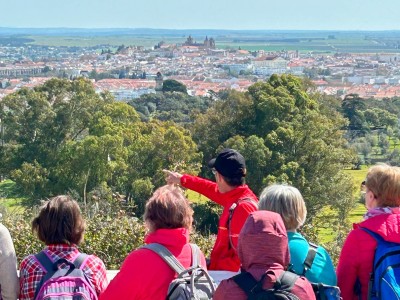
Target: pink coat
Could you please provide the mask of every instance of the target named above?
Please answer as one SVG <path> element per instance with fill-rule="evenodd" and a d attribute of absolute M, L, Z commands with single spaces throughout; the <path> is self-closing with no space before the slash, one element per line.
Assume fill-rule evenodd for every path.
<path fill-rule="evenodd" d="M 118 299 L 131 300 L 162 300 L 166 299 L 168 287 L 172 280 L 176 277 L 176 273 L 155 253 L 147 249 L 139 249 L 130 253 L 123 263 L 119 272 L 116 276 L 110 283 L 105 292 L 100 296 L 100 300 L 114 300 Z M 189 230 L 182 228 L 175 229 L 160 229 L 148 235 L 145 240 L 146 244 L 153 243 L 159 243 L 166 247 L 179 261 L 185 268 L 191 267 L 191 257 L 192 259 L 191 248 L 189 242 Z M 202 254 L 201 266 L 206 266 L 204 255 Z"/>
<path fill-rule="evenodd" d="M 338 282 L 343 300 L 358 300 L 357 296 L 354 291 L 357 279 L 361 285 L 361 299 L 367 299 L 369 275 L 371 273 L 375 249 L 377 244 L 374 238 L 358 227 L 364 227 L 382 236 L 385 240 L 393 242 L 400 243 L 400 213 L 380 215 L 370 218 L 358 224 L 354 224 L 353 229 L 348 236 L 345 242 L 341 252 L 337 269 Z"/>
<path fill-rule="evenodd" d="M 280 215 L 276 213 L 268 211 L 256 211 L 251 214 L 247 220 L 239 236 L 238 247 L 238 254 L 242 264 L 242 270 L 251 273 L 256 280 L 260 280 L 262 276 L 268 271 L 273 271 L 276 276 L 267 275 L 264 282 L 263 289 L 271 288 L 275 282 L 275 277 L 280 276 L 289 263 L 290 259 L 288 247 L 288 240 L 285 227 Z M 218 300 L 226 299 L 233 300 L 245 300 L 247 297 L 240 287 L 231 279 L 222 281 L 218 287 L 213 299 Z M 314 300 L 315 296 L 311 285 L 305 277 L 300 277 L 295 283 L 291 292 L 303 300 Z"/>

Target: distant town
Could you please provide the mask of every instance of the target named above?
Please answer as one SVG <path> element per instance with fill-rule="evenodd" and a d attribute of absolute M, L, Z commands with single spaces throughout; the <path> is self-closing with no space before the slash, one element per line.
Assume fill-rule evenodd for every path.
<path fill-rule="evenodd" d="M 285 50 L 269 51 L 262 49 L 247 50 L 240 47 L 218 47 L 218 38 L 207 35 L 200 39 L 188 35 L 183 37 L 180 43 L 160 41 L 151 47 L 136 45 L 121 45 L 117 47 L 108 47 L 104 45 L 84 47 L 32 45 L 27 43 L 17 45 L 0 43 L 0 99 L 5 96 L 23 87 L 31 88 L 51 78 L 57 77 L 73 79 L 79 77 L 85 77 L 93 81 L 97 92 L 110 91 L 118 101 L 128 101 L 142 95 L 156 92 L 156 81 L 161 79 L 174 79 L 186 85 L 189 94 L 195 96 L 207 96 L 224 89 L 233 89 L 244 91 L 255 82 L 267 79 L 270 75 L 287 73 L 308 78 L 316 85 L 318 90 L 326 94 L 344 97 L 349 94 L 357 94 L 361 97 L 382 99 L 400 96 L 400 51 L 394 52 L 370 53 L 366 51 L 359 53 L 341 51 L 330 53 L 314 51 Z M 336 39 L 333 35 L 328 39 Z"/>

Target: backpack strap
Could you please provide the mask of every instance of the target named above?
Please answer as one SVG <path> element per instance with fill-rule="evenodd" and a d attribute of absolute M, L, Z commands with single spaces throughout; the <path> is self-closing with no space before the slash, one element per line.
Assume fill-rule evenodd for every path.
<path fill-rule="evenodd" d="M 248 272 L 244 272 L 239 274 L 232 277 L 233 280 L 246 294 L 249 298 L 253 294 L 258 285 L 258 281 Z M 264 277 L 265 276 L 263 276 L 262 281 Z"/>
<path fill-rule="evenodd" d="M 201 266 L 201 259 L 200 250 L 196 244 L 192 244 L 191 242 L 190 246 L 192 251 L 192 267 L 196 267 Z"/>
<path fill-rule="evenodd" d="M 36 299 L 39 292 L 45 281 L 45 278 L 51 277 L 58 269 L 58 266 L 63 263 L 69 265 L 70 267 L 79 269 L 85 265 L 88 254 L 80 253 L 76 258 L 73 263 L 64 258 L 60 259 L 55 262 L 53 262 L 49 256 L 42 249 L 42 251 L 34 255 L 35 258 L 38 262 L 43 271 L 45 271 L 46 275 L 42 277 L 42 278 L 35 291 L 34 299 Z"/>
<path fill-rule="evenodd" d="M 383 236 L 381 236 L 375 232 L 372 231 L 368 229 L 363 227 L 359 227 L 359 228 L 373 237 L 377 242 L 378 243 L 382 243 L 386 241 L 381 237 Z"/>
<path fill-rule="evenodd" d="M 152 251 L 159 255 L 175 272 L 179 274 L 185 271 L 185 269 L 182 265 L 176 258 L 167 248 L 160 244 L 156 243 L 150 243 L 152 244 L 148 244 L 141 247 L 143 249 L 147 249 Z"/>
<path fill-rule="evenodd" d="M 372 299 L 372 295 L 376 292 L 374 291 L 375 275 L 375 268 L 379 262 L 376 265 L 375 258 L 376 250 L 375 248 L 374 257 L 372 271 L 370 274 L 369 280 L 368 283 L 368 299 Z M 385 243 L 385 240 L 378 234 L 368 229 L 363 227 L 358 227 L 362 230 L 367 233 L 376 240 L 377 244 L 378 244 L 377 247 L 381 244 Z M 359 295 L 359 298 L 361 298 L 361 290 Z"/>
<path fill-rule="evenodd" d="M 258 205 L 257 207 L 257 202 L 253 199 L 249 197 L 246 198 L 242 198 L 237 201 L 234 203 L 233 203 L 229 209 L 229 214 L 227 226 L 229 239 L 229 243 L 230 247 L 236 251 L 236 249 L 233 245 L 231 234 L 231 226 L 230 226 L 233 216 L 235 209 L 243 202 L 247 202 L 253 204 L 257 211 Z"/>
<path fill-rule="evenodd" d="M 256 279 L 248 272 L 244 272 L 237 275 L 231 278 L 246 294 L 248 297 L 248 299 L 252 299 L 258 293 L 262 292 L 263 290 L 262 286 L 266 275 L 271 274 L 275 276 L 275 274 L 273 271 L 269 271 L 261 277 L 260 281 L 256 281 Z M 290 293 L 292 289 L 299 277 L 299 276 L 293 273 L 288 271 L 284 271 L 280 276 L 276 278 L 276 281 L 273 287 L 274 290 L 281 290 L 285 292 L 289 292 Z"/>
<path fill-rule="evenodd" d="M 82 269 L 86 263 L 87 259 L 90 256 L 84 253 L 80 253 L 75 259 L 73 262 L 74 265 L 76 269 Z"/>
<path fill-rule="evenodd" d="M 302 276 L 305 276 L 306 272 L 311 269 L 312 265 L 316 255 L 318 247 L 319 246 L 310 242 L 308 243 L 309 247 L 307 255 L 303 263 L 303 267 L 304 265 Z"/>
<path fill-rule="evenodd" d="M 290 293 L 296 281 L 298 280 L 299 276 L 289 271 L 284 271 L 277 279 L 274 285 L 274 288 L 284 290 Z"/>
<path fill-rule="evenodd" d="M 34 255 L 35 259 L 37 260 L 41 267 L 43 271 L 47 272 L 46 273 L 54 271 L 53 268 L 54 263 L 43 250 L 38 253 Z"/>

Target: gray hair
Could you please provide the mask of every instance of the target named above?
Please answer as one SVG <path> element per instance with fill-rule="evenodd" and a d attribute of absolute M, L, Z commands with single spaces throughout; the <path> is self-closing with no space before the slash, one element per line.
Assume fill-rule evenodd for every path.
<path fill-rule="evenodd" d="M 266 210 L 275 212 L 281 215 L 285 225 L 286 230 L 296 230 L 304 224 L 306 218 L 307 212 L 304 200 L 299 190 L 295 187 L 283 184 L 274 184 L 265 188 L 261 193 L 258 205 L 258 210 Z"/>

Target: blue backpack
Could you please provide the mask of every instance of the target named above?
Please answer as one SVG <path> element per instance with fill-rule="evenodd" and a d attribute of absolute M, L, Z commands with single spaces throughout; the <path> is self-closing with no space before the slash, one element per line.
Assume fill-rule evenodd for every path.
<path fill-rule="evenodd" d="M 374 257 L 373 267 L 368 286 L 368 300 L 389 299 L 400 299 L 400 244 L 386 241 L 378 234 L 370 230 L 361 227 L 361 229 L 368 233 L 376 240 L 377 244 Z"/>

